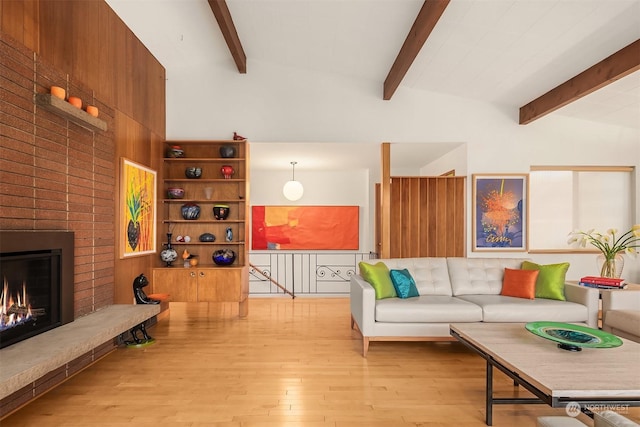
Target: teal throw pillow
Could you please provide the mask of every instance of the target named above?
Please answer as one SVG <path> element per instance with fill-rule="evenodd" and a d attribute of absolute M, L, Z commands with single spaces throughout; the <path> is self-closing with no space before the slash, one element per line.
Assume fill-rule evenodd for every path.
<path fill-rule="evenodd" d="M 570 264 L 568 262 L 564 263 L 544 265 L 540 265 L 529 261 L 524 261 L 521 268 L 525 270 L 538 270 L 539 272 L 536 282 L 535 297 L 540 298 L 559 300 L 563 301 L 566 300 L 564 293 L 565 279 Z"/>
<path fill-rule="evenodd" d="M 383 262 L 379 262 L 374 265 L 364 262 L 360 262 L 359 265 L 360 275 L 374 288 L 376 299 L 381 299 L 397 297 L 395 289 L 391 281 L 388 267 Z"/>
<path fill-rule="evenodd" d="M 390 272 L 390 277 L 398 297 L 403 298 L 417 297 L 419 294 L 414 280 L 410 273 L 407 269 L 398 270 L 393 268 Z"/>

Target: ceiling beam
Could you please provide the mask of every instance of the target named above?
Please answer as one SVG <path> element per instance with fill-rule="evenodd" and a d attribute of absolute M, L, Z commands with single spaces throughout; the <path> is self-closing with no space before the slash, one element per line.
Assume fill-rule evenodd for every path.
<path fill-rule="evenodd" d="M 607 85 L 640 69 L 640 39 L 639 39 L 606 58 L 598 63 L 520 108 L 519 113 L 519 124 L 527 124 Z"/>
<path fill-rule="evenodd" d="M 207 0 L 216 19 L 240 74 L 246 74 L 246 56 L 243 49 L 234 24 L 229 10 L 225 0 Z"/>
<path fill-rule="evenodd" d="M 383 91 L 383 100 L 390 100 L 424 44 L 451 0 L 425 0 L 423 5 L 408 35 L 384 82 Z"/>

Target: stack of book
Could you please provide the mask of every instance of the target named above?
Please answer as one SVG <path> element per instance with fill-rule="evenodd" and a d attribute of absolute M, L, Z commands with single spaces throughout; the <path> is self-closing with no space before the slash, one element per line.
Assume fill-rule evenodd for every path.
<path fill-rule="evenodd" d="M 625 280 L 618 278 L 609 278 L 593 276 L 586 276 L 581 278 L 579 284 L 583 286 L 604 289 L 624 289 L 626 286 Z"/>

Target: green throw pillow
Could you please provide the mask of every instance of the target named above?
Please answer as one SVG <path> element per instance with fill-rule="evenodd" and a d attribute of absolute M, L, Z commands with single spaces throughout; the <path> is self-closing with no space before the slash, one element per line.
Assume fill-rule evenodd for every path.
<path fill-rule="evenodd" d="M 374 265 L 363 262 L 359 262 L 360 275 L 374 288 L 376 299 L 381 299 L 397 297 L 397 295 L 390 277 L 390 273 L 388 267 L 383 262 L 379 262 Z"/>
<path fill-rule="evenodd" d="M 564 293 L 565 279 L 569 264 L 568 262 L 559 264 L 541 265 L 528 261 L 524 261 L 521 268 L 525 270 L 538 270 L 539 272 L 536 282 L 535 298 L 541 298 L 559 300 L 563 301 L 566 300 Z"/>
<path fill-rule="evenodd" d="M 397 270 L 393 268 L 390 272 L 390 277 L 398 297 L 403 298 L 417 297 L 419 294 L 414 280 L 410 273 L 407 269 Z"/>

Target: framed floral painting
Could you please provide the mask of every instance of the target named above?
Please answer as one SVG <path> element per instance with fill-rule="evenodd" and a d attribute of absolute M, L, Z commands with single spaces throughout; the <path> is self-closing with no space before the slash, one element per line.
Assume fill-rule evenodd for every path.
<path fill-rule="evenodd" d="M 473 238 L 472 251 L 526 251 L 528 247 L 527 231 L 528 227 L 528 174 L 505 174 L 497 175 L 473 174 L 472 179 L 472 234 Z"/>
<path fill-rule="evenodd" d="M 156 180 L 157 172 L 125 158 L 121 158 L 120 219 L 120 258 L 156 253 Z"/>

